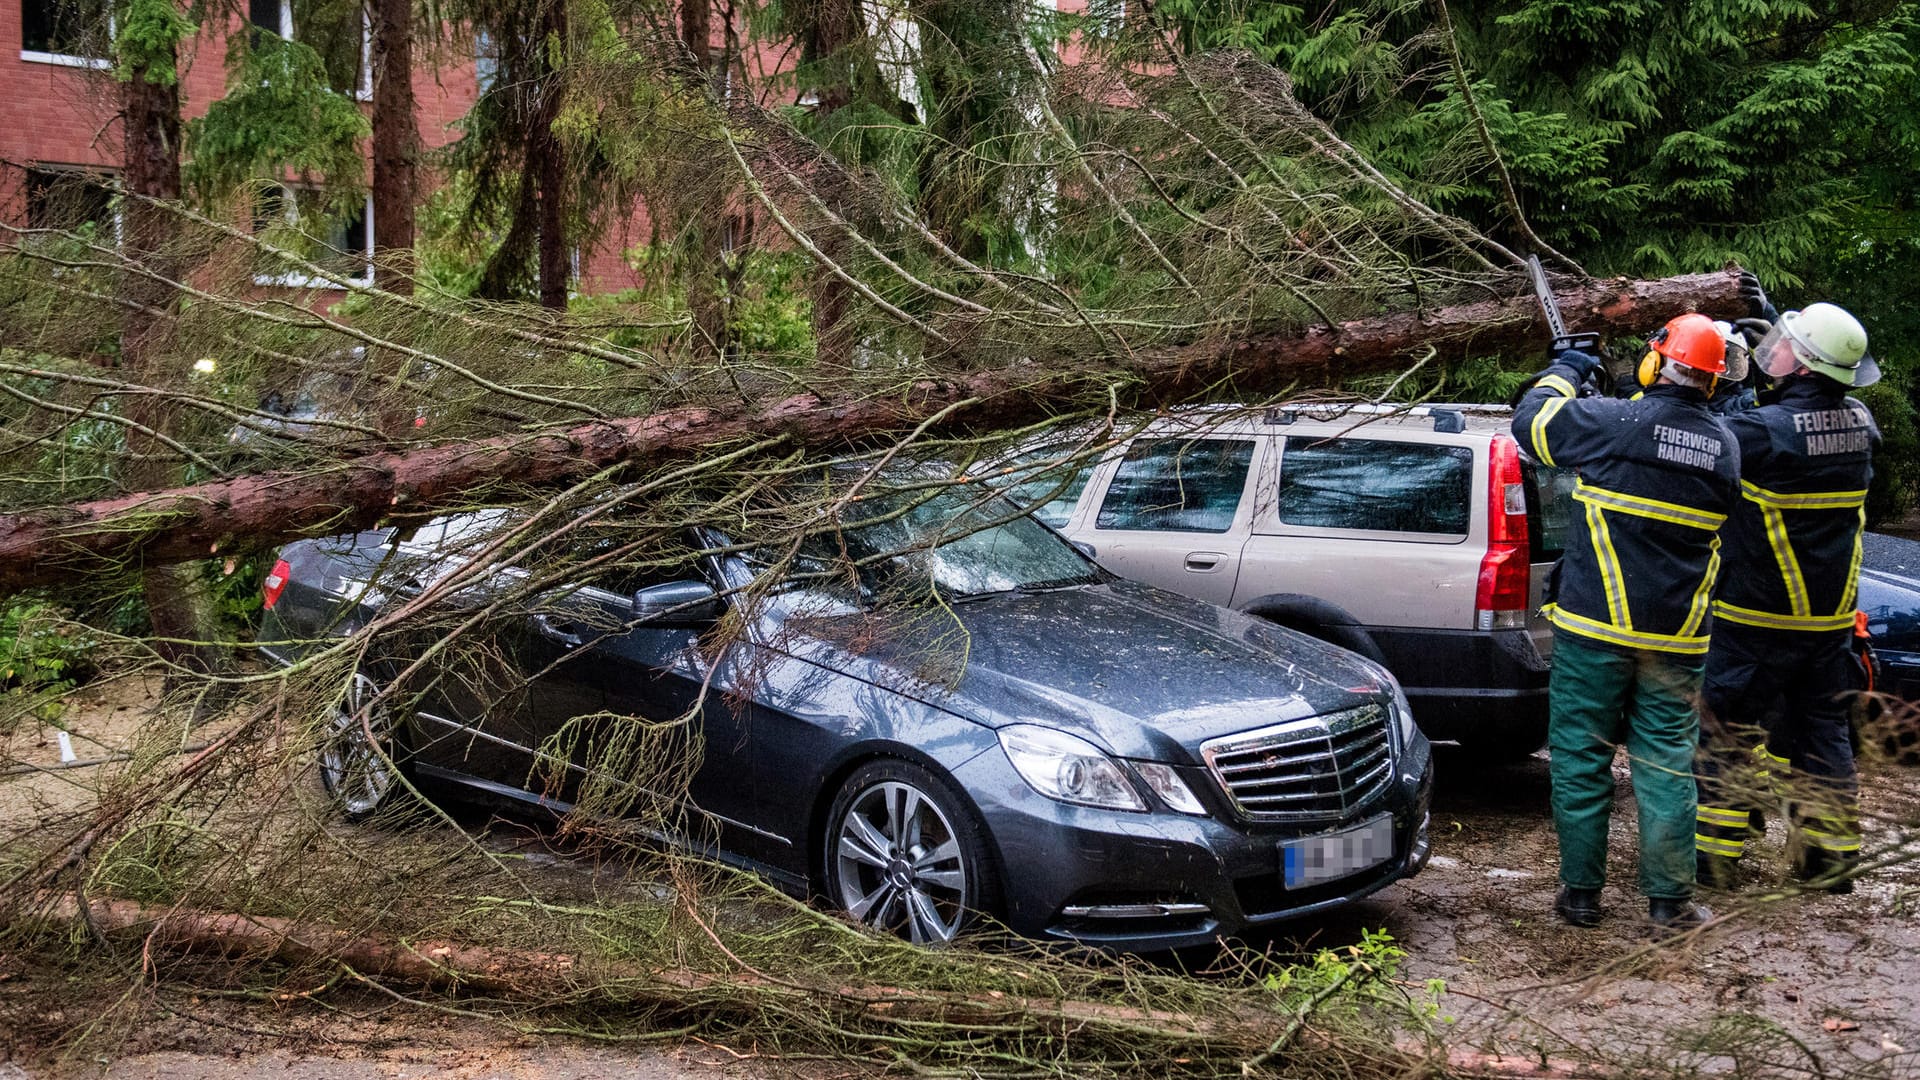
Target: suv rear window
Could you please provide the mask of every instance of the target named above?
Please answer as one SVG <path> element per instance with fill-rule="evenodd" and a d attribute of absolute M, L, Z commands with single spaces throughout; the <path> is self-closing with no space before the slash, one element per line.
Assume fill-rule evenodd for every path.
<path fill-rule="evenodd" d="M 1239 439 L 1137 439 L 1130 447 L 1107 490 L 1095 522 L 1098 529 L 1224 533 L 1230 528 L 1245 486 L 1254 448 L 1253 442 Z"/>
<path fill-rule="evenodd" d="M 1297 437 L 1288 439 L 1282 462 L 1278 499 L 1279 519 L 1295 526 L 1464 536 L 1467 532 L 1471 505 L 1472 450 L 1467 447 L 1365 439 L 1318 439 Z"/>
<path fill-rule="evenodd" d="M 1564 548 L 1568 530 L 1574 526 L 1579 517 L 1572 495 L 1578 477 L 1575 468 L 1552 467 L 1526 461 L 1523 465 L 1527 491 L 1528 521 L 1532 563 L 1549 562 L 1559 558 Z"/>

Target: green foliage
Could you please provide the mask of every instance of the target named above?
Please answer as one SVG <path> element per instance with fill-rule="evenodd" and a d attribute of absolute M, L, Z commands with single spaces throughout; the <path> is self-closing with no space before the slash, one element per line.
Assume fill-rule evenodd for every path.
<path fill-rule="evenodd" d="M 1865 6 L 1833 0 L 1701 0 L 1681 5 L 1606 0 L 1454 0 L 1448 7 L 1475 99 L 1534 230 L 1594 273 L 1651 277 L 1707 270 L 1735 261 L 1759 273 L 1785 307 L 1821 299 L 1840 303 L 1864 319 L 1888 374 L 1887 386 L 1867 393 L 1887 437 L 1872 502 L 1876 519 L 1895 514 L 1920 490 L 1920 464 L 1911 391 L 1920 362 L 1911 292 L 1920 275 L 1913 178 L 1920 170 L 1920 3 L 1907 0 Z M 1235 0 L 1166 0 L 1154 6 L 1188 51 L 1241 47 L 1289 70 L 1304 100 L 1406 188 L 1432 205 L 1488 226 L 1508 220 L 1495 172 L 1476 137 L 1428 4 L 1394 0 L 1335 0 L 1317 9 Z M 1516 372 L 1474 364 L 1418 383 L 1439 396 L 1498 401 Z"/>
<path fill-rule="evenodd" d="M 204 202 L 217 202 L 241 184 L 288 169 L 303 177 L 324 178 L 327 184 L 320 206 L 335 213 L 357 206 L 364 190 L 361 144 L 370 134 L 370 124 L 352 97 L 333 89 L 320 56 L 308 45 L 261 33 L 250 45 L 239 45 L 254 35 L 250 32 L 229 39 L 239 58 L 226 96 L 212 103 L 205 115 L 188 123 L 184 140 L 189 160 L 183 169 L 183 180 Z"/>
<path fill-rule="evenodd" d="M 24 593 L 12 597 L 0 611 L 0 688 L 10 693 L 65 689 L 86 678 L 92 671 L 91 656 L 97 646 L 94 633 L 72 620 L 71 613 L 40 594 Z"/>
<path fill-rule="evenodd" d="M 178 84 L 177 51 L 180 42 L 192 36 L 199 28 L 180 12 L 173 0 L 127 0 L 116 10 L 116 26 L 113 39 L 116 78 L 124 83 L 140 76 L 156 86 Z"/>

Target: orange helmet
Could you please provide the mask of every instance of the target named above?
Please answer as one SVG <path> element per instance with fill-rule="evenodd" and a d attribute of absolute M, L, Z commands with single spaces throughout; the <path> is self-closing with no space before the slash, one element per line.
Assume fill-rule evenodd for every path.
<path fill-rule="evenodd" d="M 1686 313 L 1669 320 L 1649 341 L 1649 348 L 1676 363 L 1714 375 L 1722 375 L 1727 371 L 1725 340 L 1710 317 L 1699 313 Z"/>

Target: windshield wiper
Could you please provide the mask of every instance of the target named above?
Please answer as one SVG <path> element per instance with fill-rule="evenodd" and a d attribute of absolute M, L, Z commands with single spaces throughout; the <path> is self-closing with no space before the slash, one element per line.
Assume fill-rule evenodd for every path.
<path fill-rule="evenodd" d="M 1018 592 L 1031 593 L 1054 591 L 1069 588 L 1099 584 L 1101 579 L 1092 575 L 1078 575 L 1027 583 L 1015 587 Z"/>

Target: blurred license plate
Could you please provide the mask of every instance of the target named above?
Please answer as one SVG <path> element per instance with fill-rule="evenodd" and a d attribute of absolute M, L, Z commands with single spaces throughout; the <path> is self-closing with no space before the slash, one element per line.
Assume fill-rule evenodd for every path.
<path fill-rule="evenodd" d="M 1283 842 L 1280 846 L 1283 865 L 1283 885 L 1288 888 L 1298 888 L 1337 879 L 1372 868 L 1388 861 L 1394 854 L 1392 819 L 1389 815 L 1383 815 L 1342 831 Z"/>

